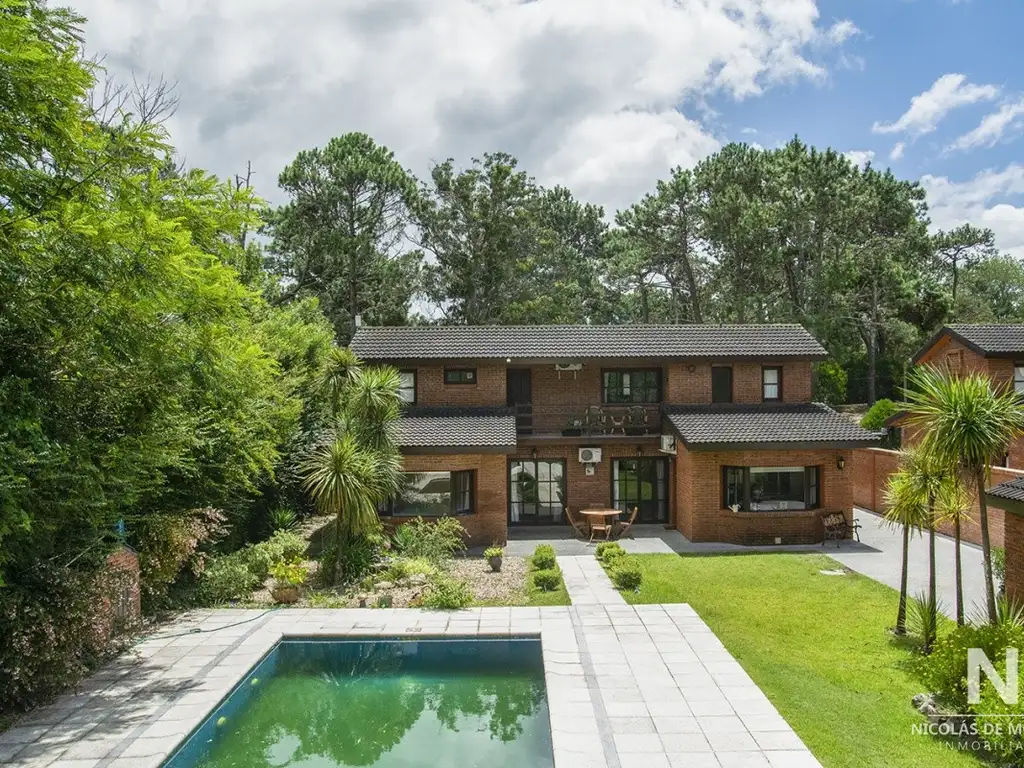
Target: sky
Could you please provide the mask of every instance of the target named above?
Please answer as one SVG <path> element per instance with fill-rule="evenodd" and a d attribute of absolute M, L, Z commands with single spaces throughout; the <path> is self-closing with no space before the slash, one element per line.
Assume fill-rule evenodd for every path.
<path fill-rule="evenodd" d="M 1024 26 L 1022 0 L 339 0 L 65 0 L 87 17 L 86 46 L 118 81 L 159 75 L 177 84 L 180 106 L 166 126 L 187 164 L 229 177 L 252 163 L 255 190 L 273 203 L 283 202 L 276 175 L 298 152 L 350 131 L 363 131 L 389 147 L 411 172 L 426 179 L 433 164 L 451 157 L 462 167 L 487 151 L 508 151 L 543 185 L 563 184 L 585 201 L 601 204 L 609 214 L 636 201 L 674 166 L 691 166 L 727 142 L 742 141 L 770 148 L 793 138 L 846 153 L 856 162 L 891 168 L 898 177 L 920 181 L 927 192 L 933 229 L 969 223 L 994 230 L 999 248 L 1024 259 L 1024 68 L 1018 33 Z"/>

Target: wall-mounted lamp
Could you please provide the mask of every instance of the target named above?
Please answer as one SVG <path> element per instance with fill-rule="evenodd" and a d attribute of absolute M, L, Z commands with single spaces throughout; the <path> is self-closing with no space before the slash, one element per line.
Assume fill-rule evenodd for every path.
<path fill-rule="evenodd" d="M 509 364 L 511 364 L 512 360 L 510 357 L 507 357 L 506 359 L 506 363 Z"/>
<path fill-rule="evenodd" d="M 843 471 L 845 464 L 845 458 L 841 455 L 837 460 L 837 468 L 839 471 Z"/>
<path fill-rule="evenodd" d="M 531 455 L 534 460 L 536 460 L 538 455 L 538 452 L 536 448 L 532 448 Z"/>
<path fill-rule="evenodd" d="M 636 449 L 636 456 L 640 458 L 643 454 L 643 447 L 638 445 Z"/>

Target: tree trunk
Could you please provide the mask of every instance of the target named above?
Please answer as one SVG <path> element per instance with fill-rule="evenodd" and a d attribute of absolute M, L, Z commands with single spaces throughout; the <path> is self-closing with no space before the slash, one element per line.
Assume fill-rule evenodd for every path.
<path fill-rule="evenodd" d="M 868 405 L 873 405 L 876 400 L 876 379 L 877 357 L 877 341 L 876 330 L 873 324 L 868 330 L 868 369 L 867 373 Z"/>
<path fill-rule="evenodd" d="M 936 639 L 937 623 L 936 555 L 936 539 L 934 503 L 934 498 L 930 497 L 928 502 L 929 546 L 929 604 L 930 620 L 924 640 L 925 652 L 930 653 Z"/>
<path fill-rule="evenodd" d="M 335 559 L 333 579 L 333 584 L 340 584 L 343 574 L 341 553 L 343 544 L 342 525 L 342 515 L 340 511 L 336 517 L 335 538 Z"/>
<path fill-rule="evenodd" d="M 991 548 L 987 504 L 985 497 L 984 470 L 978 470 L 976 478 L 976 482 L 980 512 L 979 519 L 981 530 L 984 570 L 987 610 L 990 623 L 995 624 L 997 620 L 997 616 L 991 556 Z"/>
<path fill-rule="evenodd" d="M 898 612 L 896 625 L 894 633 L 901 636 L 906 634 L 907 585 L 908 579 L 909 543 L 910 529 L 908 525 L 903 525 L 903 532 L 902 564 Z"/>
<path fill-rule="evenodd" d="M 961 556 L 961 520 L 958 513 L 954 519 L 955 545 L 955 582 L 956 618 L 958 626 L 963 626 L 965 622 L 964 615 L 964 609 Z"/>

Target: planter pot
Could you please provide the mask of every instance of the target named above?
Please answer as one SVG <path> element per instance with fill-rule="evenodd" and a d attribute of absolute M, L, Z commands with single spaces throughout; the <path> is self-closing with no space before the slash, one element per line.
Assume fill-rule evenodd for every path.
<path fill-rule="evenodd" d="M 275 585 L 271 590 L 272 596 L 277 603 L 286 604 L 292 604 L 298 602 L 301 592 L 300 587 L 296 585 Z"/>
<path fill-rule="evenodd" d="M 489 564 L 493 572 L 499 572 L 501 567 L 502 561 L 502 557 L 500 556 L 489 557 L 488 560 Z"/>

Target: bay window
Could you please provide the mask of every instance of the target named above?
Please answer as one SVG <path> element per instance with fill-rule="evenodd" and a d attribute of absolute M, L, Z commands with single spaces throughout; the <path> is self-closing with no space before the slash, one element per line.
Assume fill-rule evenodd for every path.
<path fill-rule="evenodd" d="M 815 509 L 820 506 L 820 468 L 816 466 L 806 467 L 722 467 L 722 508 L 735 507 L 742 511 L 778 511 Z"/>
<path fill-rule="evenodd" d="M 474 511 L 473 499 L 474 493 L 474 471 L 436 472 L 403 472 L 403 485 L 398 495 L 378 510 L 381 515 L 400 517 L 433 517 L 470 514 Z"/>

